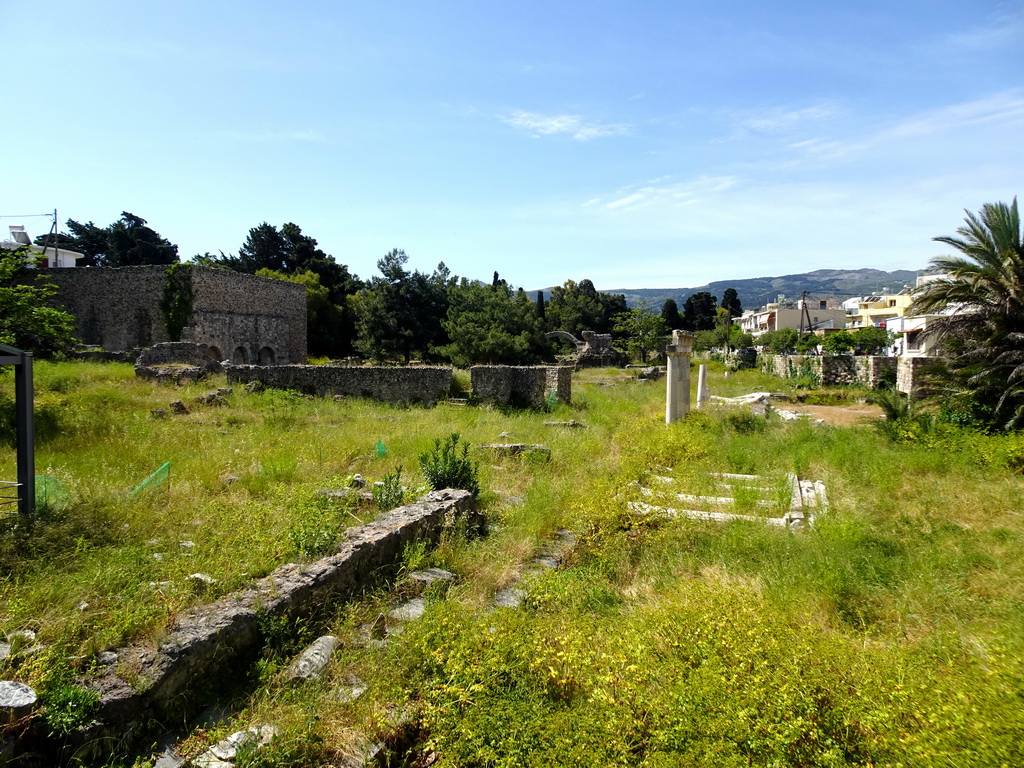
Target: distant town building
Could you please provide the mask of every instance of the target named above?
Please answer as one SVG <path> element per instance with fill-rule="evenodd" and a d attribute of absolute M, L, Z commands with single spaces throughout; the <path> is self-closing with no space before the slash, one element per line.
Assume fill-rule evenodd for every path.
<path fill-rule="evenodd" d="M 814 299 L 789 301 L 780 296 L 778 301 L 770 303 L 760 309 L 744 312 L 738 321 L 743 331 L 756 337 L 766 332 L 790 328 L 812 332 L 819 330 L 838 330 L 846 327 L 846 311 L 831 301 Z"/>
<path fill-rule="evenodd" d="M 38 246 L 33 244 L 24 226 L 20 225 L 9 225 L 11 240 L 0 241 L 0 249 L 11 251 L 25 246 L 29 249 L 31 256 L 29 266 L 47 268 L 64 268 L 75 267 L 77 260 L 84 257 L 83 253 L 57 248 L 53 246 Z"/>

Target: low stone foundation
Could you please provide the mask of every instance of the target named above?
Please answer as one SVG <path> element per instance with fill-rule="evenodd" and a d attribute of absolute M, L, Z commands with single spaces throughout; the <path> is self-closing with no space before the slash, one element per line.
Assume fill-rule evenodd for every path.
<path fill-rule="evenodd" d="M 473 395 L 479 401 L 501 406 L 514 405 L 539 408 L 545 407 L 552 396 L 559 402 L 567 403 L 571 402 L 571 384 L 572 368 L 564 366 L 474 366 L 470 370 Z"/>
<path fill-rule="evenodd" d="M 330 601 L 352 598 L 373 587 L 396 567 L 407 544 L 418 542 L 436 545 L 444 531 L 458 524 L 476 525 L 474 498 L 467 490 L 433 491 L 415 503 L 392 510 L 377 521 L 355 529 L 337 553 L 313 563 L 283 565 L 251 587 L 183 612 L 157 647 L 131 646 L 106 655 L 105 667 L 81 683 L 100 693 L 96 724 L 74 739 L 101 752 L 104 741 L 122 746 L 156 718 L 173 718 L 195 710 L 204 704 L 200 691 L 215 681 L 242 674 L 239 665 L 255 655 L 261 647 L 260 616 L 288 620 L 317 614 Z M 47 726 L 39 719 L 19 743 L 7 743 L 6 748 L 48 752 L 62 748 L 46 737 Z M 77 750 L 75 755 L 87 760 L 88 746 Z"/>
<path fill-rule="evenodd" d="M 802 371 L 807 371 L 820 379 L 820 383 L 826 386 L 839 385 L 862 384 L 875 388 L 887 378 L 891 379 L 901 358 L 881 356 L 856 356 L 844 355 L 830 356 L 798 355 L 776 355 L 771 358 L 770 371 L 776 375 L 784 378 L 800 375 Z"/>
<path fill-rule="evenodd" d="M 364 397 L 387 402 L 408 402 L 433 404 L 448 397 L 452 391 L 453 377 L 452 368 L 423 366 L 411 367 L 359 367 L 288 365 L 284 366 L 229 366 L 227 370 L 228 384 L 244 384 L 258 382 L 268 387 L 291 390 L 322 396 L 332 395 Z"/>

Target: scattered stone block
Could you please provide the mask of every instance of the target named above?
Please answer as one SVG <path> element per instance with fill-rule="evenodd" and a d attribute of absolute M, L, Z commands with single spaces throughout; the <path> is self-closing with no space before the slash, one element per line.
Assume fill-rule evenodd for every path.
<path fill-rule="evenodd" d="M 151 417 L 155 419 L 166 419 L 168 414 L 166 409 L 159 408 L 151 409 Z"/>
<path fill-rule="evenodd" d="M 334 697 L 336 701 L 343 704 L 352 702 L 356 700 L 367 690 L 367 686 L 363 680 L 354 675 L 347 675 L 343 684 L 339 685 L 335 692 Z"/>
<path fill-rule="evenodd" d="M 318 638 L 300 654 L 290 666 L 288 672 L 288 680 L 293 682 L 319 679 L 328 665 L 333 654 L 341 642 L 336 636 L 326 635 Z"/>
<path fill-rule="evenodd" d="M 182 400 L 177 400 L 170 403 L 169 407 L 172 413 L 179 415 L 188 415 L 189 411 Z"/>
<path fill-rule="evenodd" d="M 23 683 L 12 681 L 0 681 L 0 722 L 11 723 L 31 713 L 37 702 L 38 697 L 35 691 Z"/>
<path fill-rule="evenodd" d="M 554 426 L 570 428 L 587 428 L 587 424 L 574 420 L 568 421 L 544 421 L 542 425 L 549 426 Z"/>
<path fill-rule="evenodd" d="M 221 761 L 229 762 L 234 761 L 240 749 L 246 747 L 253 749 L 267 746 L 277 734 L 277 729 L 269 725 L 254 725 L 246 730 L 233 733 L 210 748 L 204 755 L 209 755 Z"/>
<path fill-rule="evenodd" d="M 536 444 L 510 443 L 498 443 L 496 444 L 481 444 L 479 449 L 491 451 L 496 454 L 512 457 L 516 457 L 524 454 L 543 455 L 550 460 L 551 449 L 547 446 Z"/>
<path fill-rule="evenodd" d="M 425 611 L 427 606 L 426 600 L 422 598 L 413 598 L 390 611 L 388 615 L 393 620 L 402 622 L 411 621 L 421 618 Z"/>
<path fill-rule="evenodd" d="M 409 574 L 409 580 L 413 582 L 428 586 L 438 582 L 453 582 L 458 578 L 455 574 L 440 568 L 433 567 L 423 570 L 415 571 Z"/>
<path fill-rule="evenodd" d="M 194 573 L 186 577 L 186 582 L 193 591 L 197 594 L 204 594 L 216 583 L 216 579 L 206 574 L 200 573 Z"/>
<path fill-rule="evenodd" d="M 655 381 L 661 378 L 665 373 L 658 367 L 649 367 L 643 369 L 637 376 L 637 380 Z"/>

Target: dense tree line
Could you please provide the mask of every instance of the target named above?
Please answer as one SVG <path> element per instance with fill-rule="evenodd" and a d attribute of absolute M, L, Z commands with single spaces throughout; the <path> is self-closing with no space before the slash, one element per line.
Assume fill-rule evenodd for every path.
<path fill-rule="evenodd" d="M 527 364 L 550 361 L 565 348 L 547 338 L 547 332 L 561 330 L 580 338 L 583 331 L 614 335 L 617 343 L 644 361 L 674 327 L 721 335 L 722 316 L 729 318 L 741 312 L 735 290 L 724 292 L 721 307 L 711 293 L 700 293 L 690 296 L 681 314 L 673 302 L 667 302 L 660 315 L 643 306 L 628 309 L 624 295 L 599 292 L 590 279 L 570 280 L 531 301 L 523 289 L 511 286 L 495 272 L 490 284 L 456 276 L 441 262 L 430 274 L 410 267 L 406 252 L 394 248 L 376 263 L 379 274 L 363 281 L 324 250 L 296 224 L 288 221 L 279 227 L 264 221 L 251 229 L 235 254 L 203 254 L 194 256 L 193 263 L 300 283 L 307 289 L 307 347 L 311 356 L 336 358 L 356 354 L 375 360 L 449 362 L 462 366 L 476 363 Z M 172 264 L 178 261 L 178 249 L 135 215 L 124 211 L 120 220 L 104 228 L 68 220 L 69 234 L 58 235 L 57 246 L 82 252 L 85 266 L 124 266 L 140 264 Z"/>

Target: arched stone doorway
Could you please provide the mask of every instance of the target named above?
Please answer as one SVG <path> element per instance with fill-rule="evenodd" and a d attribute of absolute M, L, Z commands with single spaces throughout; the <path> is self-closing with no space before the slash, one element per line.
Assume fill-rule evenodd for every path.
<path fill-rule="evenodd" d="M 211 345 L 207 348 L 206 353 L 207 355 L 218 362 L 224 359 L 221 352 L 220 348 L 215 345 Z"/>
<path fill-rule="evenodd" d="M 276 358 L 273 349 L 265 346 L 260 349 L 258 355 L 258 365 L 276 365 Z"/>
<path fill-rule="evenodd" d="M 247 365 L 249 356 L 247 351 L 243 346 L 239 346 L 234 351 L 232 357 L 232 363 L 236 365 Z"/>

